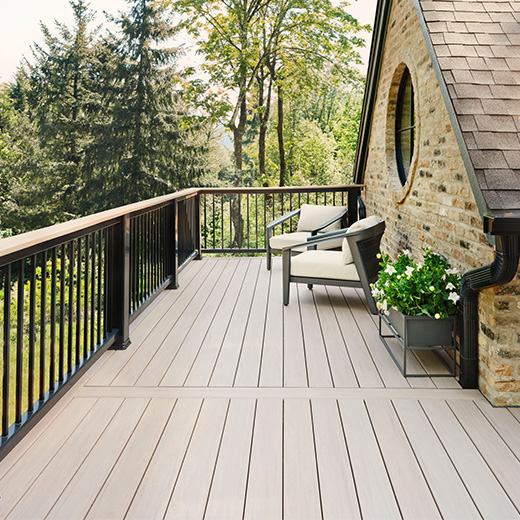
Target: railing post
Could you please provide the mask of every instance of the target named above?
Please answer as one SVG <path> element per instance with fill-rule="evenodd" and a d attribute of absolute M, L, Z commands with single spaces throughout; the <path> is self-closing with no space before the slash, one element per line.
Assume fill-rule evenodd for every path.
<path fill-rule="evenodd" d="M 202 231 L 201 226 L 201 196 L 200 192 L 196 194 L 195 201 L 195 249 L 197 253 L 195 260 L 202 260 L 201 247 L 201 235 Z"/>
<path fill-rule="evenodd" d="M 349 226 L 358 220 L 358 196 L 360 195 L 360 191 L 357 187 L 356 189 L 349 189 L 347 195 L 348 193 L 348 224 Z"/>
<path fill-rule="evenodd" d="M 168 289 L 177 289 L 179 285 L 178 284 L 178 202 L 175 198 L 169 206 L 169 215 L 167 219 L 167 230 L 166 228 L 167 245 L 166 262 L 167 274 L 171 276 L 171 281 L 167 288 Z"/>
<path fill-rule="evenodd" d="M 109 267 L 112 277 L 113 296 L 112 303 L 114 307 L 111 314 L 114 320 L 113 327 L 119 330 L 118 338 L 112 348 L 122 350 L 127 348 L 131 342 L 129 336 L 130 298 L 130 217 L 126 213 L 121 219 L 120 224 L 115 228 L 114 239 L 114 254 L 112 259 L 112 263 Z"/>

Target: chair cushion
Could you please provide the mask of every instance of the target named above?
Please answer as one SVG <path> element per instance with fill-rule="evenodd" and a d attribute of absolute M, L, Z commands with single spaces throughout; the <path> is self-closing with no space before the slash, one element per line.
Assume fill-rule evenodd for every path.
<path fill-rule="evenodd" d="M 297 231 L 312 231 L 331 219 L 343 212 L 347 208 L 344 206 L 325 206 L 302 204 L 298 222 Z M 341 221 L 339 220 L 320 231 L 324 232 L 328 232 L 341 229 Z"/>
<path fill-rule="evenodd" d="M 280 250 L 284 247 L 288 247 L 301 242 L 305 242 L 307 238 L 311 236 L 311 232 L 294 232 L 281 235 L 272 236 L 269 241 L 271 249 Z M 340 238 L 336 240 L 331 240 L 317 245 L 319 249 L 323 250 L 328 249 L 340 248 L 342 244 L 342 239 Z M 305 251 L 307 247 L 302 247 L 300 248 L 295 248 L 294 251 Z"/>
<path fill-rule="evenodd" d="M 377 225 L 379 221 L 376 216 L 370 216 L 355 222 L 348 228 L 348 232 L 358 231 L 364 229 Z M 354 261 L 348 242 L 346 238 L 344 238 L 342 244 L 343 261 L 345 265 L 352 263 Z"/>
<path fill-rule="evenodd" d="M 296 276 L 318 278 L 359 281 L 359 276 L 354 263 L 344 265 L 341 251 L 321 251 L 307 251 L 295 256 L 291 260 L 291 275 Z"/>

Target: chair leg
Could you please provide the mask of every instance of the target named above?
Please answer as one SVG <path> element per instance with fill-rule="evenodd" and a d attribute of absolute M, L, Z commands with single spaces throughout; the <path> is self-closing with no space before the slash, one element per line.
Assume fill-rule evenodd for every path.
<path fill-rule="evenodd" d="M 312 290 L 313 288 L 313 284 L 307 284 L 308 289 Z"/>
<path fill-rule="evenodd" d="M 266 260 L 267 264 L 267 270 L 271 270 L 271 254 L 270 250 L 267 250 Z"/>
<path fill-rule="evenodd" d="M 289 304 L 290 292 L 290 269 L 291 255 L 289 250 L 282 252 L 282 270 L 283 292 L 283 302 L 285 306 Z"/>

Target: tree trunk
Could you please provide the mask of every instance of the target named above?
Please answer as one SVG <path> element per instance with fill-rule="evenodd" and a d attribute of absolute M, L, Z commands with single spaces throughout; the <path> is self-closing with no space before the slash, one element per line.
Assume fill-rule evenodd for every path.
<path fill-rule="evenodd" d="M 241 102 L 238 126 L 232 125 L 234 140 L 234 151 L 235 167 L 234 186 L 238 187 L 243 185 L 243 136 L 245 132 L 247 118 L 245 95 Z M 232 195 L 230 202 L 231 219 L 234 227 L 234 236 L 231 245 L 233 247 L 241 248 L 243 243 L 243 219 L 241 213 L 241 200 L 240 195 Z"/>
<path fill-rule="evenodd" d="M 279 153 L 280 169 L 279 186 L 285 186 L 286 180 L 286 163 L 284 143 L 284 139 L 283 128 L 284 124 L 283 103 L 283 98 L 282 87 L 279 85 L 277 90 L 278 94 L 278 126 L 277 130 L 278 138 Z"/>
<path fill-rule="evenodd" d="M 272 87 L 272 75 L 269 82 L 267 100 L 264 101 L 263 88 L 263 82 L 265 77 L 262 78 L 262 84 L 259 78 L 259 105 L 262 109 L 265 101 L 265 110 L 261 110 L 259 114 L 260 123 L 259 132 L 258 152 L 259 156 L 259 176 L 265 179 L 266 172 L 265 163 L 266 139 L 270 110 Z"/>

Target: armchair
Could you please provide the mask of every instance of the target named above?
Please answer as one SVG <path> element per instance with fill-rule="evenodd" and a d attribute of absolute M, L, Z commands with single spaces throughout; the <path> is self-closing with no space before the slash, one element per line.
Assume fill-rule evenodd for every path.
<path fill-rule="evenodd" d="M 303 242 L 308 238 L 323 233 L 339 230 L 345 223 L 348 210 L 345 206 L 323 206 L 303 204 L 301 208 L 290 212 L 269 223 L 266 227 L 267 270 L 271 270 L 271 259 L 273 253 L 281 253 L 283 248 L 289 246 Z M 299 217 L 298 224 L 296 232 L 288 233 L 277 235 L 273 234 L 274 229 L 288 220 L 297 216 Z M 341 247 L 341 240 L 336 240 L 323 245 L 319 243 L 317 247 L 326 249 L 331 248 Z M 292 249 L 293 253 L 300 253 L 308 248 L 300 245 L 300 247 Z"/>
<path fill-rule="evenodd" d="M 313 284 L 328 285 L 363 288 L 371 313 L 377 315 L 377 307 L 371 292 L 370 284 L 376 280 L 380 269 L 379 262 L 376 255 L 380 252 L 380 242 L 385 229 L 385 223 L 373 216 L 358 221 L 348 228 L 329 233 L 319 236 L 311 237 L 308 241 L 284 247 L 282 251 L 283 273 L 283 293 L 284 305 L 288 305 L 290 294 L 290 282 L 305 283 L 312 289 Z M 314 246 L 338 239 L 342 239 L 342 251 L 318 250 L 307 250 L 296 256 L 291 255 L 292 250 L 304 246 Z"/>

